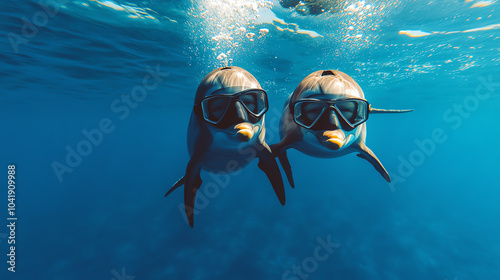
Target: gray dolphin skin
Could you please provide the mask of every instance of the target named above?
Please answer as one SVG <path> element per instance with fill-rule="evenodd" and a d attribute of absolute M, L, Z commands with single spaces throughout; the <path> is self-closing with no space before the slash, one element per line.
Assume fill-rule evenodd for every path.
<path fill-rule="evenodd" d="M 202 80 L 196 92 L 195 101 L 188 128 L 187 143 L 190 159 L 187 165 L 185 173 L 164 196 L 166 196 L 184 184 L 184 205 L 189 225 L 193 227 L 195 196 L 202 183 L 200 175 L 201 170 L 215 173 L 219 172 L 234 173 L 247 165 L 255 158 L 259 159 L 258 167 L 265 172 L 281 204 L 285 205 L 285 196 L 283 180 L 277 162 L 265 140 L 264 114 L 268 107 L 266 94 L 256 79 L 247 71 L 239 67 L 231 66 L 213 70 Z M 260 112 L 255 104 L 260 103 Z"/>
<path fill-rule="evenodd" d="M 406 113 L 414 110 L 389 110 L 372 108 L 365 98 L 362 89 L 351 77 L 344 73 L 336 70 L 320 70 L 310 74 L 301 82 L 285 103 L 280 123 L 280 142 L 271 146 L 274 155 L 278 157 L 291 186 L 295 187 L 290 163 L 286 153 L 287 149 L 293 148 L 307 155 L 320 158 L 334 158 L 353 153 L 366 160 L 382 175 L 387 182 L 391 180 L 388 173 L 374 153 L 366 145 L 366 121 L 371 114 L 384 113 Z"/>

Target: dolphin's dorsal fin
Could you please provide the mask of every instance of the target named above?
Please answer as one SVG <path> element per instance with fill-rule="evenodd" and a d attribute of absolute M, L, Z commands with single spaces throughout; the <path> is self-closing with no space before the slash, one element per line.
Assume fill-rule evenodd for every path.
<path fill-rule="evenodd" d="M 390 183 L 391 181 L 390 177 L 388 173 L 374 153 L 363 143 L 365 142 L 360 142 L 358 147 L 357 148 L 360 152 L 357 156 L 366 160 L 371 163 L 374 168 L 383 176 L 386 181 Z"/>
<path fill-rule="evenodd" d="M 375 114 L 380 113 L 384 114 L 385 113 L 405 113 L 415 111 L 412 109 L 404 109 L 400 110 L 390 109 L 381 109 L 371 108 L 370 106 L 370 114 Z"/>

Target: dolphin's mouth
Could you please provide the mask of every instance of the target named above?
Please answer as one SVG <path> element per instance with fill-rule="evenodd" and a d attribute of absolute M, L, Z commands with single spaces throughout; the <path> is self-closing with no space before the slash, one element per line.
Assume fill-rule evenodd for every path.
<path fill-rule="evenodd" d="M 259 125 L 255 125 L 245 122 L 244 123 L 240 123 L 234 126 L 227 129 L 217 131 L 227 134 L 231 136 L 237 136 L 238 139 L 243 142 L 247 142 L 254 137 L 254 135 L 258 132 L 260 127 Z"/>
<path fill-rule="evenodd" d="M 315 133 L 314 132 L 310 132 L 315 135 L 318 141 L 319 142 L 324 146 L 331 150 L 338 150 L 342 148 L 346 143 L 346 138 L 344 132 L 341 130 L 332 130 L 328 131 L 319 131 Z"/>
<path fill-rule="evenodd" d="M 240 141 L 245 142 L 249 141 L 254 135 L 256 131 L 254 131 L 252 125 L 248 123 L 241 123 L 234 126 L 235 131 L 236 130 L 237 130 L 235 134 L 237 135 L 240 140 Z"/>

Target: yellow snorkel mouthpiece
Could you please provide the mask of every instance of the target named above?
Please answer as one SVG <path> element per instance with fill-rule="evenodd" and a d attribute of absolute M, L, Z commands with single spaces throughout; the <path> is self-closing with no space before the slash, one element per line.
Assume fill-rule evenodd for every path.
<path fill-rule="evenodd" d="M 246 142 L 250 140 L 253 137 L 254 133 L 250 124 L 246 123 L 241 123 L 234 126 L 234 129 L 238 130 L 236 133 L 240 140 L 244 142 Z"/>
<path fill-rule="evenodd" d="M 344 144 L 345 137 L 344 133 L 340 130 L 336 130 L 332 131 L 324 131 L 323 136 L 329 138 L 325 141 L 328 143 L 329 148 L 333 150 L 337 150 L 341 148 Z"/>

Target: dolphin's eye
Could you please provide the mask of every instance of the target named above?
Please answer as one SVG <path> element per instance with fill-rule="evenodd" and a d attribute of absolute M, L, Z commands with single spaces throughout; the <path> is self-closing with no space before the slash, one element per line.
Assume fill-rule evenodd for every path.
<path fill-rule="evenodd" d="M 239 97 L 239 99 L 249 111 L 256 115 L 259 115 L 266 111 L 267 107 L 266 102 L 266 94 L 264 91 L 258 90 L 254 90 L 246 92 Z"/>
<path fill-rule="evenodd" d="M 305 117 L 310 120 L 314 121 L 321 113 L 324 107 L 324 105 L 320 103 L 307 102 L 302 106 L 302 110 Z"/>
<path fill-rule="evenodd" d="M 355 126 L 366 120 L 368 116 L 367 114 L 368 110 L 368 106 L 366 101 L 361 100 L 344 100 L 346 101 L 337 102 L 335 105 L 336 107 L 342 115 L 351 125 Z"/>
<path fill-rule="evenodd" d="M 336 104 L 337 109 L 339 110 L 346 120 L 347 120 L 352 123 L 354 120 L 357 104 L 357 102 L 353 101 L 344 101 Z"/>
<path fill-rule="evenodd" d="M 203 105 L 204 109 L 204 114 L 206 118 L 214 122 L 218 122 L 224 115 L 230 103 L 231 99 L 230 97 L 218 96 L 216 97 L 210 98 L 205 100 Z"/>
<path fill-rule="evenodd" d="M 257 102 L 255 94 L 249 93 L 247 93 L 240 96 L 241 103 L 242 102 L 247 108 L 247 109 L 255 113 L 257 106 Z"/>
<path fill-rule="evenodd" d="M 295 120 L 300 123 L 306 127 L 309 127 L 313 125 L 315 121 L 319 118 L 327 105 L 323 102 L 311 101 L 300 101 L 296 103 L 294 108 Z"/>

